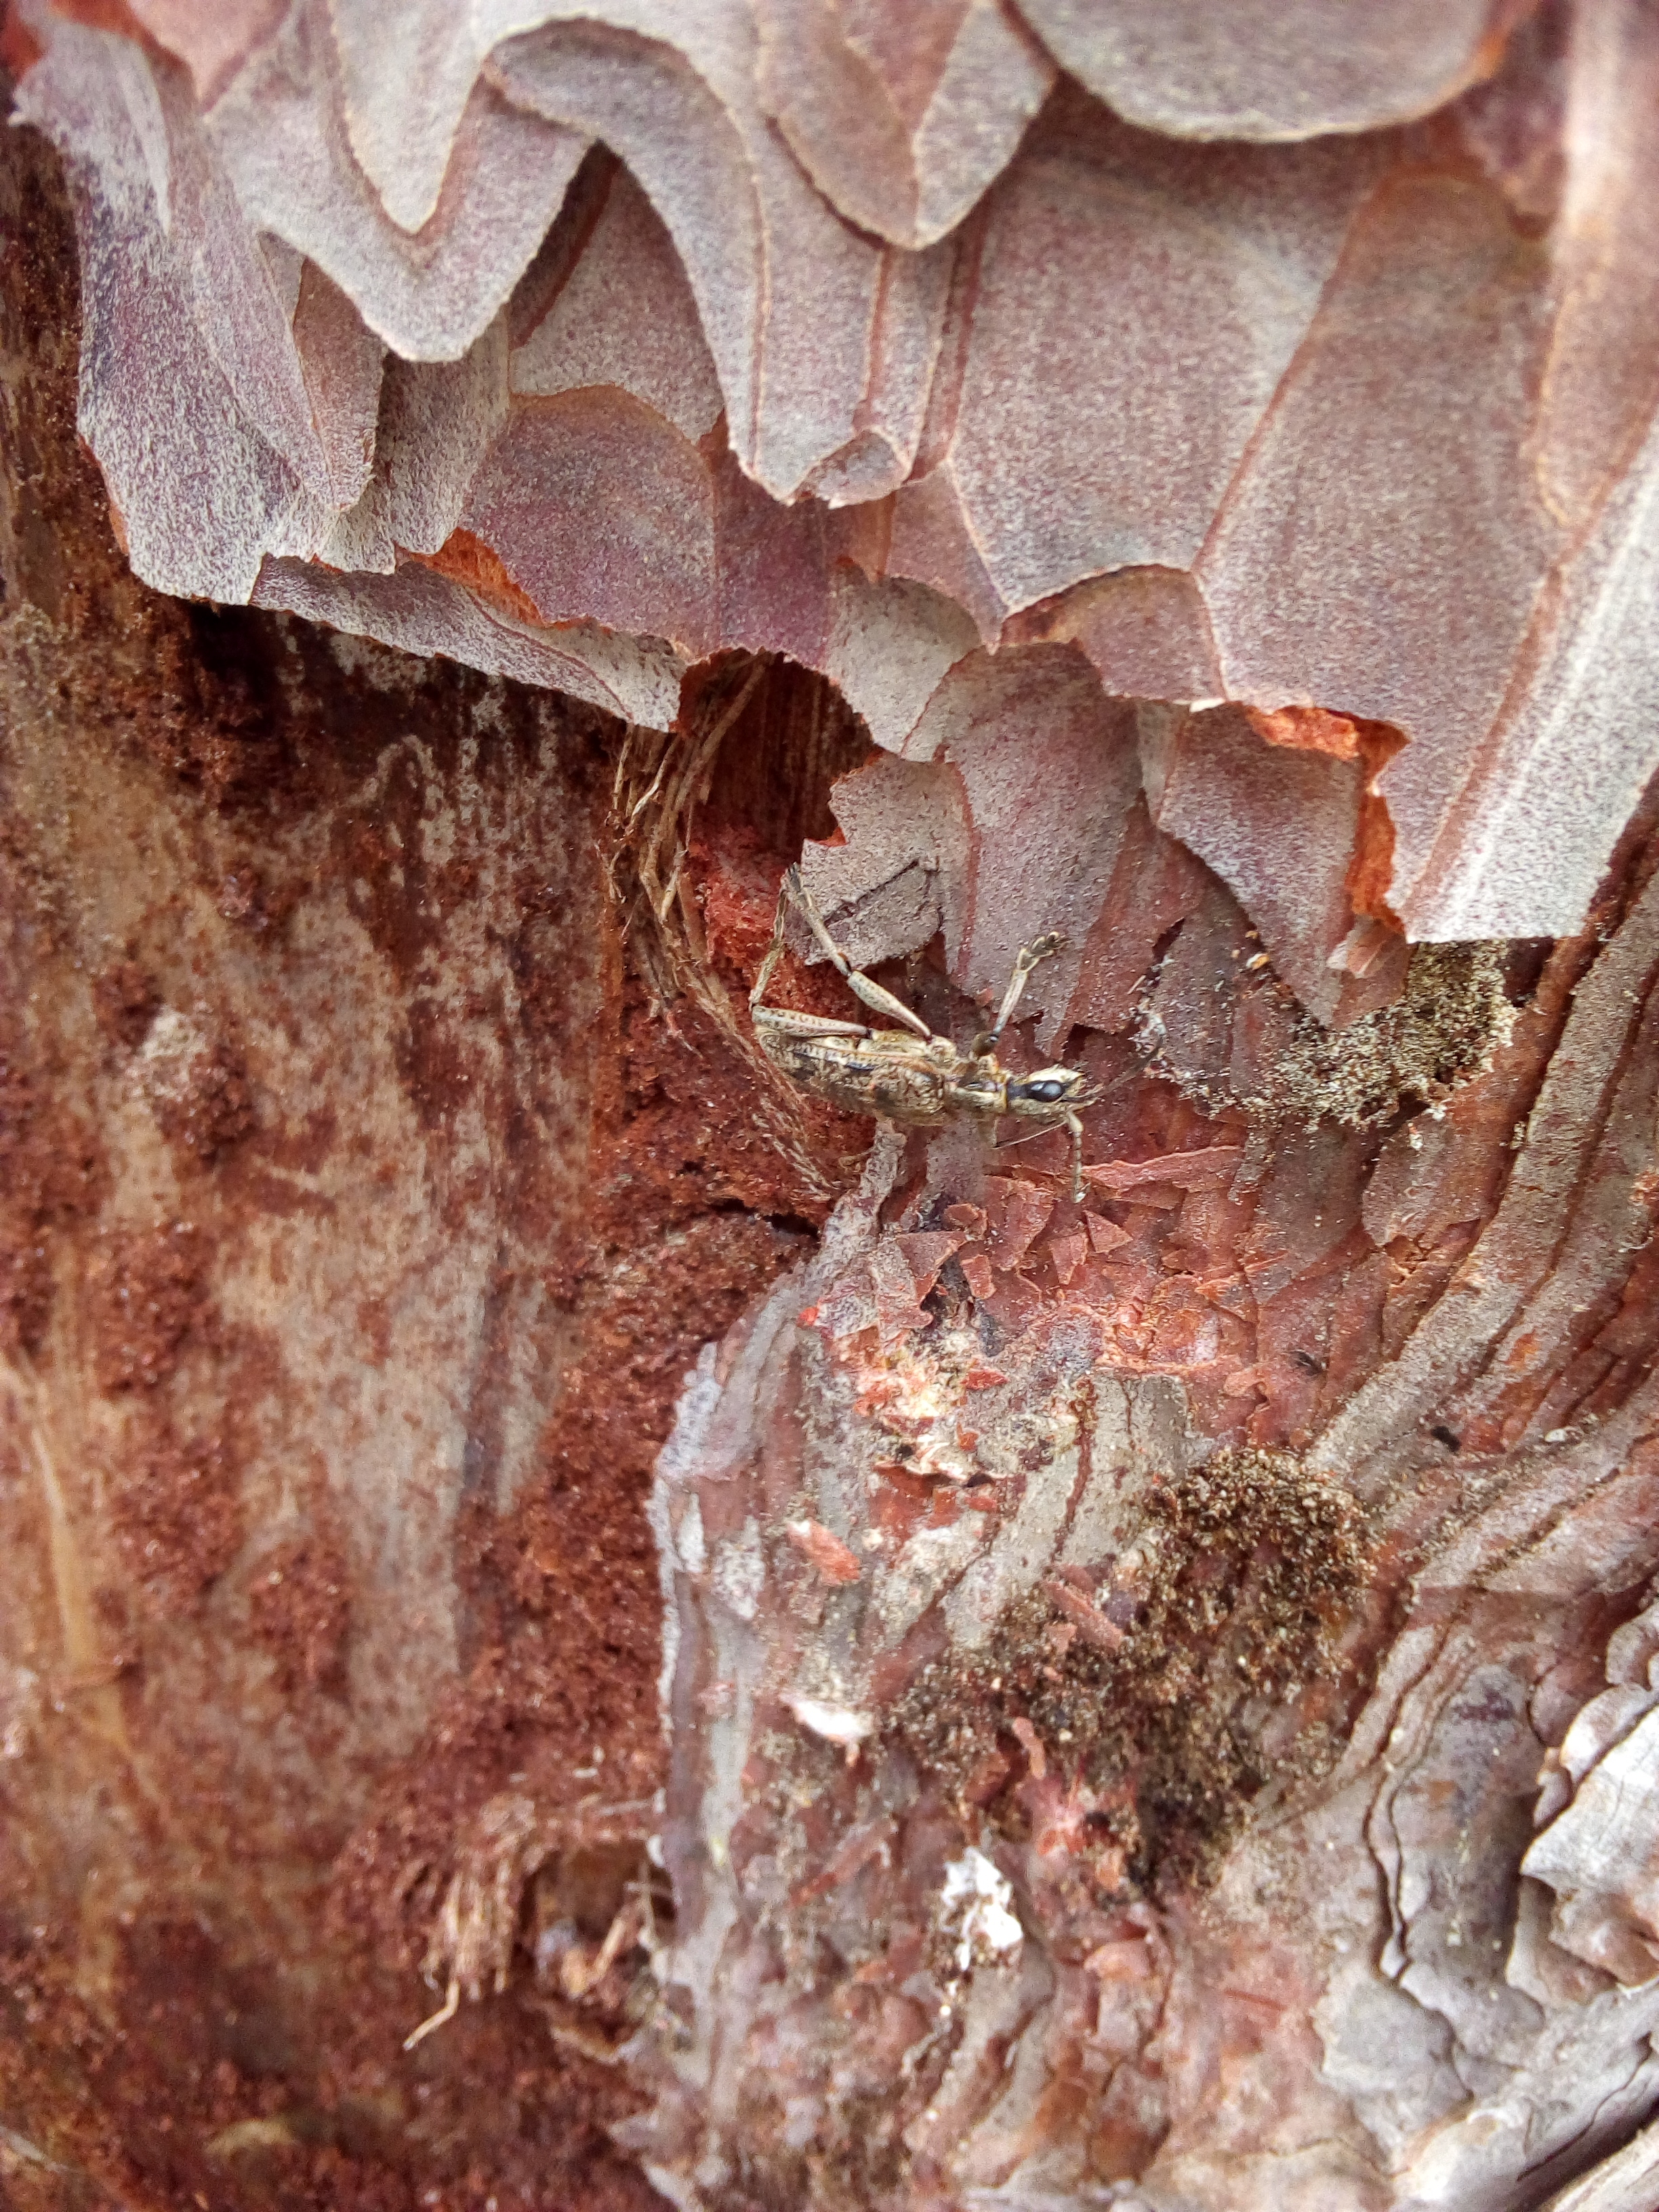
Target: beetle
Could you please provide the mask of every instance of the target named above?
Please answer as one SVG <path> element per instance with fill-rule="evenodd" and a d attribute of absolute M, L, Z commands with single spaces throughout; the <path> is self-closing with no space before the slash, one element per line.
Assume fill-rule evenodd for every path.
<path fill-rule="evenodd" d="M 1082 1200 L 1082 1127 L 1079 1115 L 1097 1095 L 1080 1072 L 1056 1065 L 1016 1075 L 1000 1066 L 995 1048 L 1034 969 L 1061 946 L 1058 934 L 1044 934 L 1019 950 L 994 1025 L 964 1054 L 950 1038 L 936 1035 L 895 995 L 854 967 L 830 934 L 793 865 L 782 878 L 773 936 L 749 999 L 755 1038 L 771 1063 L 795 1084 L 848 1109 L 874 1114 L 902 1126 L 938 1126 L 958 1113 L 992 1121 L 1007 1115 L 1069 1132 L 1072 1142 L 1072 1195 Z M 784 925 L 792 903 L 854 996 L 869 1010 L 903 1026 L 884 1029 L 767 1006 L 763 997 L 785 946 Z"/>

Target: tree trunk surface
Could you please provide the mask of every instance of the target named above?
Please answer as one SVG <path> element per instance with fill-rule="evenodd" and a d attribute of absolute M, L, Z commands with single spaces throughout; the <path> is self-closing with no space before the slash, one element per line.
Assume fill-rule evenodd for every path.
<path fill-rule="evenodd" d="M 1369 714 L 1167 701 L 1174 685 L 1103 684 L 1079 613 L 913 669 L 872 615 L 825 658 L 719 638 L 675 670 L 658 724 L 579 623 L 460 662 L 393 646 L 404 613 L 343 620 L 343 568 L 272 556 L 264 605 L 166 596 L 136 575 L 91 455 L 70 197 L 44 138 L 13 129 L 3 149 L 0 754 L 0 2198 L 21 2207 L 865 2208 L 1173 2212 L 1650 2212 L 1659 2204 L 1659 805 L 1650 787 L 1623 823 L 1579 927 L 1407 945 L 1386 901 L 1394 726 Z M 747 1016 L 785 866 L 795 860 L 839 940 L 937 1032 L 967 1042 L 1026 942 L 1063 937 L 1008 1031 L 1009 1064 L 1076 1067 L 1091 1085 L 1079 1199 L 1063 1133 L 994 1152 L 981 1121 L 902 1129 L 799 1094 L 766 1062 Z M 797 919 L 771 995 L 821 1016 L 857 1012 Z M 507 619 L 498 556 L 463 528 L 433 568 Z M 807 118 L 799 158 L 892 212 Z M 919 720 L 892 744 L 883 717 L 908 684 Z"/>

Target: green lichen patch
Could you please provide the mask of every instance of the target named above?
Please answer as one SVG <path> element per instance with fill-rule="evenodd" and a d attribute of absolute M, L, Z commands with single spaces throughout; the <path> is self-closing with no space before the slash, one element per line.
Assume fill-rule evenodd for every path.
<path fill-rule="evenodd" d="M 1366 1584 L 1369 1543 L 1352 1495 L 1285 1451 L 1222 1449 L 1200 1469 L 1149 1486 L 1139 1525 L 1123 1553 L 1087 1577 L 1053 1578 L 1010 1607 L 988 1644 L 968 1661 L 948 1655 L 921 1674 L 893 1716 L 894 1733 L 958 1803 L 1006 1823 L 1019 1819 L 1012 1793 L 1033 1770 L 1033 1741 L 1048 1771 L 1066 1778 L 1080 1808 L 1079 1848 L 1141 1886 L 1160 1876 L 1200 1881 L 1240 1826 L 1266 1783 L 1317 1771 L 1335 1747 L 1327 1706 L 1337 1685 L 1336 1636 Z M 1285 1709 L 1301 1698 L 1292 1727 Z"/>

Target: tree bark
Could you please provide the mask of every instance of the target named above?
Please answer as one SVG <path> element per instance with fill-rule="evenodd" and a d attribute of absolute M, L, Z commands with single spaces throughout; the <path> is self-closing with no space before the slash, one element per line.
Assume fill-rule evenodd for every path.
<path fill-rule="evenodd" d="M 260 586 L 289 611 L 166 597 L 132 574 L 76 423 L 76 248 L 63 174 L 36 132 L 3 146 L 0 943 L 0 2174 L 19 2205 L 697 2206 L 1527 2208 L 1635 2212 L 1658 2202 L 1657 1690 L 1659 803 L 1648 789 L 1571 933 L 1408 945 L 1387 901 L 1398 728 L 1361 709 L 1173 702 L 1174 681 L 1102 687 L 1100 633 L 1168 642 L 1192 608 L 1161 569 L 1011 617 L 994 651 L 930 601 L 913 632 L 842 562 L 842 627 L 819 656 L 715 640 L 618 672 L 605 630 L 536 613 L 482 526 L 386 576 L 271 554 Z M 756 1048 L 745 1007 L 794 860 L 854 960 L 964 1043 L 1024 941 L 1066 939 L 1010 1036 L 1013 1065 L 1066 1060 L 1091 1084 L 1081 1202 L 1055 1134 L 997 1158 L 976 1123 L 896 1132 L 792 1091 Z M 933 219 L 896 171 L 854 175 L 792 93 L 782 33 L 769 62 L 791 146 L 911 246 Z M 487 672 L 313 624 L 293 606 L 398 636 L 459 619 L 458 584 L 520 623 Z M 781 1001 L 845 1017 L 844 991 L 793 924 Z M 587 236 L 626 189 L 601 160 L 574 185 Z"/>

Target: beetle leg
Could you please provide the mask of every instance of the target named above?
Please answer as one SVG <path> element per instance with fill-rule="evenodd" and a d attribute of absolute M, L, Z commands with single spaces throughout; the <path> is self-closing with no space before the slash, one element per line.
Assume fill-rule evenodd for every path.
<path fill-rule="evenodd" d="M 818 1036 L 847 1036 L 867 1038 L 872 1035 L 867 1024 L 763 1006 L 751 1008 L 751 1019 L 757 1026 L 782 1036 L 798 1038 Z"/>
<path fill-rule="evenodd" d="M 927 1041 L 933 1042 L 933 1034 L 918 1016 L 890 992 L 851 966 L 847 957 L 835 942 L 805 886 L 797 866 L 791 866 L 784 874 L 781 898 L 787 896 L 796 904 L 811 933 L 851 991 L 867 1007 L 900 1023 Z M 763 975 L 769 975 L 769 969 L 763 968 Z"/>
<path fill-rule="evenodd" d="M 1064 1120 L 1072 1140 L 1072 1197 L 1074 1202 L 1081 1204 L 1085 1196 L 1082 1154 L 1083 1130 L 1080 1120 L 1076 1112 L 1068 1112 Z"/>
<path fill-rule="evenodd" d="M 1072 1198 L 1079 1204 L 1085 1197 L 1082 1157 L 1083 1130 L 1081 1121 L 1075 1113 L 1067 1111 L 1020 1135 L 1000 1141 L 994 1148 L 998 1152 L 1057 1132 L 1063 1127 L 1070 1134 L 1072 1149 Z"/>
<path fill-rule="evenodd" d="M 1037 964 L 1060 950 L 1062 940 L 1057 933 L 1048 933 L 1038 938 L 1018 951 L 1010 979 L 993 1028 L 975 1039 L 973 1048 L 974 1055 L 980 1058 L 994 1051 L 1024 989 L 1026 981 Z"/>

